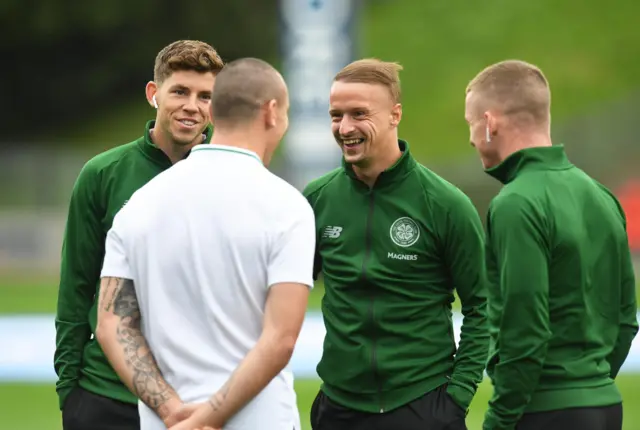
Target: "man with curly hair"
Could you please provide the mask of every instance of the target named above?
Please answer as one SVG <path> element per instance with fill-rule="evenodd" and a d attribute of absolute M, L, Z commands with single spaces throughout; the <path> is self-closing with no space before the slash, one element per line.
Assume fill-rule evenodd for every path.
<path fill-rule="evenodd" d="M 87 429 L 100 430 L 139 430 L 138 399 L 122 382 L 108 361 L 95 337 L 99 280 L 105 252 L 105 240 L 115 215 L 126 203 L 133 193 L 155 176 L 187 156 L 193 146 L 210 141 L 212 131 L 210 120 L 210 101 L 215 78 L 223 66 L 223 61 L 213 47 L 201 41 L 181 40 L 169 44 L 158 53 L 155 61 L 154 80 L 146 85 L 146 99 L 156 110 L 156 120 L 147 122 L 143 136 L 129 143 L 115 147 L 94 157 L 85 164 L 78 177 L 72 192 L 62 250 L 62 258 L 56 320 L 56 345 L 54 365 L 58 378 L 56 386 L 65 430 Z"/>

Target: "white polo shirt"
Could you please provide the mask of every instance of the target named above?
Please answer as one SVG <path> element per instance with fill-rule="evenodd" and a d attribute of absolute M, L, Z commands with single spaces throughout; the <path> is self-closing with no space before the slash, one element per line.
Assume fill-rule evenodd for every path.
<path fill-rule="evenodd" d="M 106 254 L 101 276 L 133 279 L 142 317 L 142 329 L 164 377 L 185 402 L 203 402 L 218 390 L 256 343 L 262 332 L 264 308 L 268 288 L 277 283 L 294 282 L 313 287 L 312 273 L 315 242 L 315 223 L 312 209 L 299 191 L 266 169 L 255 153 L 229 146 L 205 144 L 194 147 L 188 158 L 160 174 L 136 192 L 116 216 L 106 242 Z M 225 429 L 300 430 L 292 373 L 287 369 L 277 376 L 262 393 L 230 420 Z M 166 429 L 153 411 L 140 401 L 141 429 L 146 430 Z"/>

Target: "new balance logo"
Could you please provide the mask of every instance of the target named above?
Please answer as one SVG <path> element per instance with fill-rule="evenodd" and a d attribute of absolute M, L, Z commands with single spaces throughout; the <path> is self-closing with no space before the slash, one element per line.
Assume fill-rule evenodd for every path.
<path fill-rule="evenodd" d="M 338 226 L 326 226 L 324 230 L 322 237 L 326 238 L 330 238 L 334 239 L 339 237 L 343 229 L 342 227 Z"/>

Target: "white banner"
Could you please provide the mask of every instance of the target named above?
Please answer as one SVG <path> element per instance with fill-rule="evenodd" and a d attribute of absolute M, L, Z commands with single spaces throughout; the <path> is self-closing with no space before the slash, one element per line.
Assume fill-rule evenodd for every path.
<path fill-rule="evenodd" d="M 340 69 L 353 60 L 354 55 L 353 40 L 356 24 L 356 0 L 281 0 L 281 22 L 284 63 L 284 76 L 288 84 L 291 104 L 290 111 L 290 125 L 284 144 L 288 175 L 295 186 L 302 187 L 310 180 L 338 166 L 340 162 L 341 153 L 331 133 L 329 111 L 329 92 L 333 78 Z"/>
<path fill-rule="evenodd" d="M 0 337 L 3 343 L 3 347 L 0 351 L 0 382 L 37 382 L 46 383 L 55 381 L 56 377 L 53 367 L 53 356 L 55 348 L 55 338 L 54 315 L 26 316 L 0 316 Z M 325 330 L 321 315 L 317 312 L 308 312 L 290 364 L 291 369 L 297 378 L 317 378 L 316 367 L 321 357 Z M 621 370 L 621 374 L 628 373 L 640 373 L 640 335 L 634 341 L 628 357 Z M 454 312 L 454 331 L 457 343 L 459 341 L 461 321 L 461 316 Z"/>

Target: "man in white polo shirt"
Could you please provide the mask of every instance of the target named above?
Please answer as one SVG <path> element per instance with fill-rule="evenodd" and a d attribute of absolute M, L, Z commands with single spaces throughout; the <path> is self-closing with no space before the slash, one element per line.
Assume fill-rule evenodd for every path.
<path fill-rule="evenodd" d="M 303 321 L 312 279 L 315 233 L 314 217 L 310 207 L 299 191 L 267 170 L 267 166 L 288 125 L 288 93 L 282 76 L 268 64 L 258 59 L 243 59 L 230 63 L 218 74 L 211 102 L 214 133 L 210 144 L 196 145 L 188 158 L 162 173 L 136 192 L 115 218 L 108 235 L 99 297 L 97 339 L 120 377 L 140 399 L 141 430 L 172 429 L 194 429 L 202 426 L 238 430 L 286 430 L 301 429 L 292 376 L 287 367 Z"/>

